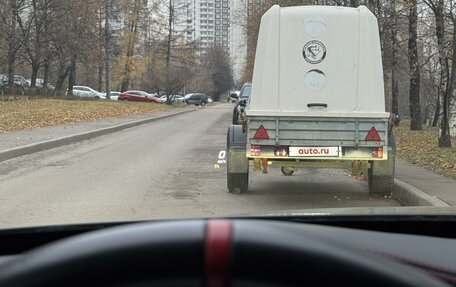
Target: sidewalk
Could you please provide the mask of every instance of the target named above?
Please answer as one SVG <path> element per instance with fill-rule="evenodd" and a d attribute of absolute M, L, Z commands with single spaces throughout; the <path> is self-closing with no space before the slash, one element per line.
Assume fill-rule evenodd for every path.
<path fill-rule="evenodd" d="M 396 158 L 396 178 L 413 186 L 426 193 L 443 201 L 452 206 L 456 206 L 456 181 L 454 180 L 435 173 L 425 168 L 408 163 L 407 161 Z"/>

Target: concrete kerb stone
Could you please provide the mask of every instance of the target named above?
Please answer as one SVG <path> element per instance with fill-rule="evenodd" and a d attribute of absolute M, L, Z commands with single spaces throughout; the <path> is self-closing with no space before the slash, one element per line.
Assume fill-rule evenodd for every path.
<path fill-rule="evenodd" d="M 434 206 L 438 207 L 447 206 L 451 206 L 438 198 L 434 197 L 415 187 L 398 179 L 394 179 L 394 186 L 392 196 L 402 204 L 406 206 Z"/>
<path fill-rule="evenodd" d="M 179 115 L 197 110 L 198 109 L 193 109 L 170 114 L 148 118 L 104 128 L 82 133 L 72 135 L 54 139 L 44 141 L 22 146 L 12 148 L 0 151 L 0 162 L 26 155 L 71 144 L 82 141 L 95 138 L 104 135 L 116 132 L 121 130 L 156 121 Z"/>

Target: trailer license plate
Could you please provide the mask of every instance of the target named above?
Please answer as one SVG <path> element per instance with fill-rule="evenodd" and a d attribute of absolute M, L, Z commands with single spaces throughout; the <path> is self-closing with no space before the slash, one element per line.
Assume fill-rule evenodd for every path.
<path fill-rule="evenodd" d="M 290 147 L 289 150 L 289 155 L 295 157 L 338 157 L 339 155 L 339 147 Z"/>

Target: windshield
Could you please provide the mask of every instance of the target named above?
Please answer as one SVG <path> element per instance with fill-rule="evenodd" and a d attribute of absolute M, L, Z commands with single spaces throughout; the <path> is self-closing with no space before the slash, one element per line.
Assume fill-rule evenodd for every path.
<path fill-rule="evenodd" d="M 240 94 L 240 98 L 248 98 L 250 96 L 251 92 L 251 85 L 244 85 L 244 87 L 242 89 Z"/>
<path fill-rule="evenodd" d="M 454 1 L 265 1 L 187 0 L 170 3 L 163 1 L 83 1 L 57 0 L 39 1 L 0 1 L 0 229 L 12 227 L 178 218 L 227 216 L 243 214 L 279 214 L 312 210 L 327 213 L 359 214 L 357 208 L 391 214 L 406 206 L 456 206 L 456 104 L 454 84 L 456 42 L 452 41 L 455 25 Z M 239 98 L 230 96 L 241 89 Z"/>

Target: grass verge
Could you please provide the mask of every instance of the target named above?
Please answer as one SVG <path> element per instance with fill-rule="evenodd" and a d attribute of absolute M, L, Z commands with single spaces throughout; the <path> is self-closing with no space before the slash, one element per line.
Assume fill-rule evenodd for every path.
<path fill-rule="evenodd" d="M 436 172 L 454 179 L 456 179 L 456 138 L 452 137 L 452 148 L 442 148 L 438 147 L 438 139 L 439 129 L 435 127 L 423 127 L 423 131 L 410 131 L 410 121 L 405 120 L 401 122 L 400 126 L 395 128 L 395 133 L 397 144 L 397 153 L 399 157 L 417 165 L 423 166 Z"/>
<path fill-rule="evenodd" d="M 34 99 L 32 100 L 0 101 L 0 132 L 5 132 L 57 125 L 67 123 L 94 120 L 108 117 L 133 115 L 150 112 L 167 110 L 173 108 L 172 106 L 150 103 L 139 103 L 115 101 L 95 100 L 76 100 L 54 99 Z"/>

